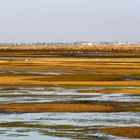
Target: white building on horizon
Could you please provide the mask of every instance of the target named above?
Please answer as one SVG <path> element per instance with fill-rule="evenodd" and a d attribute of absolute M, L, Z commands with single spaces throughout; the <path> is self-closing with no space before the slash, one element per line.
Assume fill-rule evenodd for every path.
<path fill-rule="evenodd" d="M 90 46 L 94 45 L 90 42 L 85 42 L 80 45 L 84 46 Z"/>

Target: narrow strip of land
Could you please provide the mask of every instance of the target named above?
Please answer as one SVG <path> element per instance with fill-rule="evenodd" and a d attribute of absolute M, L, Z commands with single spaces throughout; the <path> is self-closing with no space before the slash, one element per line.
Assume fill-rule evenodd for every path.
<path fill-rule="evenodd" d="M 128 112 L 131 111 L 140 112 L 140 109 L 139 104 L 135 104 L 131 103 L 132 104 L 127 104 L 127 106 L 123 105 L 125 104 L 121 104 L 115 103 L 117 104 L 107 103 L 102 104 L 98 103 L 70 103 L 66 102 L 68 103 L 39 103 L 29 104 L 25 103 L 17 104 L 0 104 L 0 112 L 27 112 L 31 113 L 36 112 L 36 113 L 43 112 L 120 112 L 124 111 Z"/>

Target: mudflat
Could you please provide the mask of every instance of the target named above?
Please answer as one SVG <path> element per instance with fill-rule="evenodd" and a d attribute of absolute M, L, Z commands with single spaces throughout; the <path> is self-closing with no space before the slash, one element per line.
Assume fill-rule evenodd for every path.
<path fill-rule="evenodd" d="M 0 135 L 14 133 L 13 137 L 25 137 L 25 132 L 30 134 L 34 132 L 44 138 L 48 136 L 52 137 L 76 139 L 111 139 L 115 138 L 120 139 L 128 138 L 133 139 L 139 138 L 140 120 L 139 118 L 140 108 L 140 58 L 131 58 L 125 57 L 121 58 L 111 57 L 110 58 L 104 57 L 62 57 L 58 56 L 52 57 L 40 57 L 36 56 L 20 57 L 13 56 L 11 57 L 0 57 L 0 105 L 1 119 L 0 128 L 3 130 Z M 5 118 L 9 118 L 6 121 Z"/>

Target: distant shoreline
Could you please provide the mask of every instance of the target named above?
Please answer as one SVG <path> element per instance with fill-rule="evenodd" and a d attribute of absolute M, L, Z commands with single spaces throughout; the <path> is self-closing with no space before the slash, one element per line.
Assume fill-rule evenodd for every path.
<path fill-rule="evenodd" d="M 9 57 L 12 56 L 38 56 L 42 57 L 49 56 L 55 56 L 78 57 L 140 57 L 140 45 L 94 45 L 92 46 L 0 46 L 0 57 L 9 56 Z"/>

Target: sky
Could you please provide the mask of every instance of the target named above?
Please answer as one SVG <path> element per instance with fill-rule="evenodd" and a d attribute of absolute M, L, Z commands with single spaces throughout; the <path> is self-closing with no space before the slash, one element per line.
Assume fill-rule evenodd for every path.
<path fill-rule="evenodd" d="M 16 43 L 29 42 L 64 42 L 87 41 L 97 42 L 102 41 L 108 41 L 131 42 L 140 42 L 140 0 L 0 0 L 0 42 L 2 43 L 11 42 Z"/>

